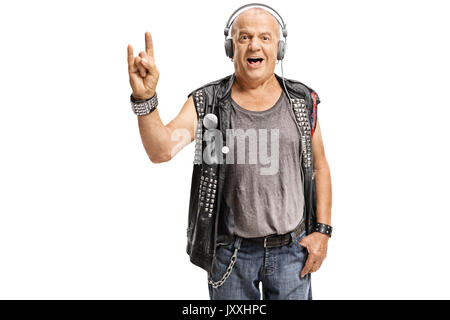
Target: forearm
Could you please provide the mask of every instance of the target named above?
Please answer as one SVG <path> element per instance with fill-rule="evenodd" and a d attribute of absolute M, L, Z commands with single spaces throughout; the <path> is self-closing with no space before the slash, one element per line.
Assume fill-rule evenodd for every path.
<path fill-rule="evenodd" d="M 332 196 L 332 190 L 330 170 L 328 164 L 325 164 L 319 168 L 315 169 L 316 189 L 316 212 L 317 222 L 326 224 L 331 226 L 331 218 Z"/>
<path fill-rule="evenodd" d="M 146 152 L 148 156 L 152 162 L 157 163 L 164 162 L 170 160 L 170 141 L 169 131 L 163 124 L 159 115 L 158 108 L 151 113 L 147 115 L 143 116 L 138 116 L 138 123 L 141 139 Z"/>

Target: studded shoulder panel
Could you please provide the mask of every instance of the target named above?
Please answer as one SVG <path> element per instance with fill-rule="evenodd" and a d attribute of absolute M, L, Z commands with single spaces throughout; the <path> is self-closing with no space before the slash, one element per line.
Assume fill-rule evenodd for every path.
<path fill-rule="evenodd" d="M 198 122 L 195 135 L 195 154 L 193 163 L 198 165 L 202 165 L 202 145 L 203 139 L 202 134 L 203 130 L 202 125 L 203 127 L 203 119 L 205 111 L 205 104 L 204 99 L 203 90 L 199 89 L 193 95 L 194 104 L 197 111 L 198 118 Z"/>
<path fill-rule="evenodd" d="M 303 165 L 307 168 L 311 166 L 312 160 L 312 154 L 311 129 L 311 125 L 309 119 L 309 113 L 307 109 L 305 99 L 300 99 L 295 98 L 291 99 L 294 112 L 296 120 L 300 128 L 301 134 L 301 142 Z"/>

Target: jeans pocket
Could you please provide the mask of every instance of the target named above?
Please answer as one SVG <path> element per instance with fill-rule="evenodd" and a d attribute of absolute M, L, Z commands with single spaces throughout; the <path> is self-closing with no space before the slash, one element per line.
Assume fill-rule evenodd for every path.
<path fill-rule="evenodd" d="M 209 273 L 209 280 L 213 282 L 222 283 L 227 279 L 236 261 L 237 257 L 237 251 L 240 247 L 240 240 L 236 239 L 231 243 L 227 245 L 219 245 L 216 250 L 216 253 L 213 264 L 212 272 Z"/>
<path fill-rule="evenodd" d="M 306 231 L 304 231 L 298 236 L 294 236 L 294 241 L 297 247 L 299 247 L 301 249 L 306 249 L 305 247 L 300 244 L 300 242 L 306 235 Z"/>

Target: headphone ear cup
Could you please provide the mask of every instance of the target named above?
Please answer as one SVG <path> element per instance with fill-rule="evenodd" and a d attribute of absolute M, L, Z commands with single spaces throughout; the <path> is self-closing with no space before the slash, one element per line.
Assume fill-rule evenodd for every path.
<path fill-rule="evenodd" d="M 278 45 L 277 60 L 282 60 L 284 58 L 286 49 L 286 45 L 284 41 L 285 40 L 279 40 Z"/>
<path fill-rule="evenodd" d="M 230 58 L 233 58 L 233 46 L 232 39 L 230 38 L 225 40 L 224 44 L 226 56 Z"/>

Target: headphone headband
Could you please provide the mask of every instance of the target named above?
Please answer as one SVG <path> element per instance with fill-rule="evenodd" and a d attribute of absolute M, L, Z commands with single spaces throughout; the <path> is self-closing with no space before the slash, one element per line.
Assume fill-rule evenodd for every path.
<path fill-rule="evenodd" d="M 287 33 L 286 24 L 285 24 L 283 19 L 279 13 L 276 10 L 269 6 L 261 3 L 251 3 L 243 6 L 242 6 L 233 12 L 228 21 L 224 30 L 225 39 L 228 36 L 230 28 L 232 24 L 236 18 L 233 18 L 238 11 L 247 7 L 254 6 L 258 6 L 272 10 L 278 17 L 274 16 L 281 27 L 282 29 L 282 33 L 285 39 L 287 37 Z"/>

